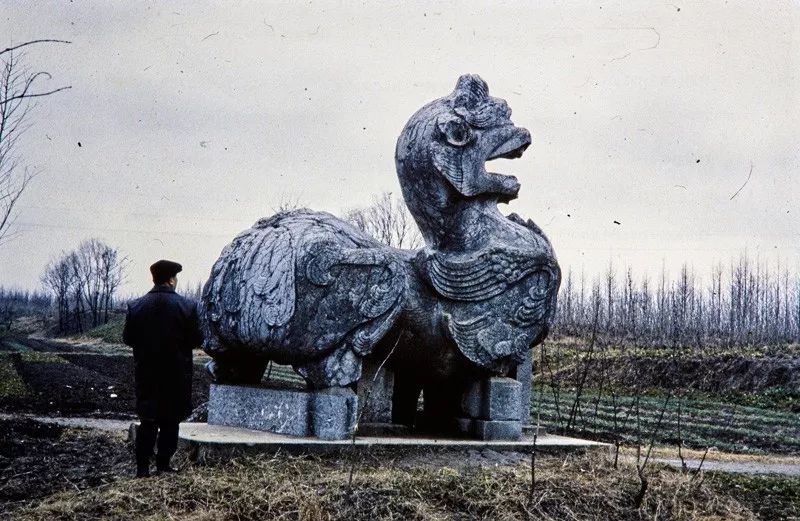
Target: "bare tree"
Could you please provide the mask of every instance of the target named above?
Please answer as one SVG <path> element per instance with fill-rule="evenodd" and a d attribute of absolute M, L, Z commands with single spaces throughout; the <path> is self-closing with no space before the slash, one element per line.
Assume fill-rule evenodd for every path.
<path fill-rule="evenodd" d="M 731 263 L 726 274 L 720 262 L 711 266 L 710 276 L 703 280 L 688 263 L 684 263 L 676 277 L 671 279 L 664 268 L 654 285 L 646 276 L 637 280 L 630 269 L 625 270 L 625 277 L 618 282 L 612 265 L 595 279 L 591 287 L 601 286 L 602 302 L 598 334 L 602 337 L 615 336 L 641 344 L 668 346 L 678 350 L 690 347 L 774 345 L 796 342 L 800 339 L 800 273 L 791 271 L 784 263 L 775 269 L 759 258 L 751 259 L 745 253 Z M 559 300 L 558 324 L 553 332 L 588 338 L 594 328 L 594 295 L 585 297 L 583 277 L 579 288 L 572 280 L 572 272 L 568 269 Z"/>
<path fill-rule="evenodd" d="M 74 284 L 73 272 L 70 266 L 69 257 L 65 255 L 61 258 L 52 262 L 48 265 L 42 278 L 42 281 L 46 291 L 48 291 L 52 294 L 56 308 L 56 314 L 58 318 L 58 324 L 57 328 L 59 332 L 64 332 L 68 330 L 70 326 L 71 306 L 70 302 L 71 290 Z"/>
<path fill-rule="evenodd" d="M 272 208 L 273 213 L 278 213 L 285 212 L 302 208 L 303 204 L 300 196 L 295 194 L 286 193 L 282 193 L 279 197 L 276 203 Z"/>
<path fill-rule="evenodd" d="M 361 230 L 387 245 L 398 248 L 417 248 L 421 243 L 421 238 L 416 224 L 402 199 L 394 198 L 391 192 L 385 192 L 379 196 L 373 198 L 373 203 L 368 207 L 352 209 L 345 214 L 345 219 Z"/>
<path fill-rule="evenodd" d="M 34 176 L 34 172 L 22 162 L 18 149 L 19 139 L 29 126 L 29 114 L 35 106 L 31 99 L 48 96 L 71 87 L 66 86 L 48 90 L 37 90 L 39 83 L 52 77 L 45 71 L 33 72 L 23 64 L 24 56 L 19 49 L 26 46 L 42 43 L 70 43 L 62 40 L 33 40 L 0 51 L 0 244 L 10 239 L 12 226 L 15 216 L 15 208 L 21 196 Z"/>
<path fill-rule="evenodd" d="M 76 250 L 66 253 L 48 266 L 42 278 L 45 287 L 53 296 L 58 317 L 58 331 L 62 333 L 75 331 L 82 332 L 88 328 L 107 323 L 114 305 L 114 297 L 123 280 L 123 272 L 128 259 L 121 256 L 118 250 L 96 239 L 90 239 L 82 243 Z"/>

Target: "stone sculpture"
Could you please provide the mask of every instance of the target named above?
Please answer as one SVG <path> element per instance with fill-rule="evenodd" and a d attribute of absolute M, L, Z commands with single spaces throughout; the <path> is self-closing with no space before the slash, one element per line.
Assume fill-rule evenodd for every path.
<path fill-rule="evenodd" d="M 553 320 L 561 273 L 549 240 L 531 220 L 502 215 L 496 205 L 516 199 L 520 186 L 515 177 L 485 171 L 485 163 L 495 158 L 519 158 L 532 141 L 528 131 L 513 124 L 506 101 L 489 96 L 487 84 L 477 75 L 460 76 L 453 94 L 424 105 L 407 123 L 396 144 L 396 165 L 403 196 L 424 238 L 425 247 L 418 250 L 400 250 L 383 245 L 334 215 L 302 209 L 284 212 L 261 220 L 227 246 L 214 266 L 203 293 L 204 348 L 213 359 L 208 368 L 217 381 L 235 384 L 259 383 L 268 361 L 292 365 L 314 390 L 357 386 L 365 359 L 384 361 L 393 374 L 392 420 L 404 424 L 425 423 L 441 428 L 456 426 L 468 407 L 463 404 L 476 382 L 511 375 L 532 348 L 546 337 Z M 425 418 L 415 418 L 417 400 L 423 390 Z"/>

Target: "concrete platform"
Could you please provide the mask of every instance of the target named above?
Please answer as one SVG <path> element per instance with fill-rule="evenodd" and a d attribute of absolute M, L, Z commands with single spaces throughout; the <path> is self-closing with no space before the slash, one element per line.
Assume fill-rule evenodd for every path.
<path fill-rule="evenodd" d="M 533 447 L 533 436 L 525 436 L 517 441 L 489 441 L 470 439 L 431 438 L 421 437 L 356 437 L 354 444 L 352 440 L 329 441 L 310 437 L 301 437 L 282 435 L 261 431 L 203 423 L 181 423 L 179 436 L 182 443 L 189 452 L 192 459 L 212 459 L 239 454 L 252 453 L 284 452 L 295 454 L 336 454 L 351 450 L 401 453 L 435 451 L 483 450 L 487 449 L 499 452 L 530 452 Z M 597 449 L 608 450 L 610 445 L 594 441 L 555 435 L 547 434 L 537 437 L 537 452 L 552 452 Z"/>

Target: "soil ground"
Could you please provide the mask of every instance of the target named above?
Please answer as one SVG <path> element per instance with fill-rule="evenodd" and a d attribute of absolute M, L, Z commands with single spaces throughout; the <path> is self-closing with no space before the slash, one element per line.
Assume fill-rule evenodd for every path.
<path fill-rule="evenodd" d="M 420 456 L 381 462 L 379 454 L 358 463 L 357 470 L 351 497 L 345 495 L 351 461 L 314 461 L 278 456 L 273 460 L 224 464 L 219 470 L 182 462 L 186 471 L 175 481 L 181 488 L 171 489 L 173 483 L 160 478 L 144 485 L 132 479 L 131 451 L 121 426 L 133 419 L 133 370 L 131 352 L 123 345 L 84 340 L 60 341 L 26 337 L 0 340 L 0 519 L 84 519 L 129 518 L 131 510 L 141 507 L 151 518 L 185 518 L 388 519 L 402 512 L 410 519 L 523 519 L 530 475 L 529 455 L 502 455 L 485 453 Z M 800 478 L 709 473 L 702 479 L 654 464 L 649 501 L 638 511 L 630 507 L 638 483 L 630 449 L 624 449 L 619 470 L 611 470 L 611 462 L 580 455 L 565 461 L 552 456 L 540 456 L 537 467 L 542 483 L 537 505 L 532 511 L 538 518 L 619 519 L 800 519 Z M 795 466 L 799 462 L 786 451 L 778 460 L 752 455 L 728 456 L 712 449 L 706 462 Z M 752 430 L 770 431 L 757 423 L 763 415 L 793 432 L 800 423 L 765 408 L 762 414 L 751 414 Z M 203 357 L 198 355 L 193 399 L 198 406 L 207 400 L 209 381 L 202 367 Z M 220 509 L 212 500 L 231 496 L 256 498 Z M 669 447 L 657 448 L 653 458 L 666 461 L 675 458 Z M 274 368 L 272 378 L 295 378 L 283 368 Z M 170 488 L 177 501 L 165 501 L 161 497 Z M 697 461 L 703 452 L 687 451 L 686 457 Z M 289 479 L 294 489 L 285 492 L 279 484 Z M 232 472 L 245 482 L 224 481 Z M 103 427 L 91 421 L 118 420 Z M 71 418 L 68 426 L 58 424 L 61 417 Z M 593 402 L 587 399 L 585 409 L 587 418 Z M 575 511 L 563 511 L 564 505 L 574 505 Z M 276 501 L 267 508 L 256 500 L 269 502 Z M 309 475 L 291 474 L 300 468 Z"/>
<path fill-rule="evenodd" d="M 537 485 L 530 495 L 530 458 L 522 454 L 458 453 L 388 459 L 377 453 L 360 461 L 294 457 L 278 455 L 200 465 L 179 458 L 180 474 L 140 480 L 132 479 L 131 448 L 122 433 L 66 428 L 29 419 L 0 420 L 0 519 L 265 519 L 439 519 L 624 519 L 797 519 L 800 514 L 800 478 L 738 477 L 714 473 L 694 475 L 656 465 L 650 466 L 648 496 L 639 510 L 633 506 L 638 483 L 632 463 L 622 461 L 615 470 L 609 456 L 593 454 L 540 455 L 537 461 Z"/>
<path fill-rule="evenodd" d="M 112 344 L 63 342 L 31 338 L 16 338 L 12 339 L 0 339 L 0 374 L 6 382 L 6 386 L 0 385 L 0 412 L 22 412 L 53 416 L 87 416 L 108 418 L 133 419 L 135 402 L 133 374 L 133 360 L 131 352 L 126 346 Z M 198 356 L 196 361 L 193 384 L 193 404 L 198 405 L 207 402 L 210 379 L 203 367 L 204 357 Z M 17 382 L 13 386 L 7 382 Z"/>

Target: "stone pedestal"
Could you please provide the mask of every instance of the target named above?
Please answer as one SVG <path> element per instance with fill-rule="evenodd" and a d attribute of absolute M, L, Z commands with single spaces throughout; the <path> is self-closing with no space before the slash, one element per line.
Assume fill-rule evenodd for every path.
<path fill-rule="evenodd" d="M 353 391 L 345 388 L 333 388 L 315 391 L 269 388 L 258 386 L 248 386 L 211 384 L 208 406 L 208 424 L 246 428 L 296 436 L 314 436 L 326 440 L 340 440 L 350 437 L 355 427 L 358 408 L 358 398 Z"/>
<path fill-rule="evenodd" d="M 522 423 L 520 419 L 522 384 L 511 378 L 493 377 L 486 380 L 475 382 L 464 395 L 462 402 L 462 411 L 463 417 L 458 419 L 459 430 L 465 434 L 471 435 L 483 440 L 519 440 L 522 433 Z"/>

